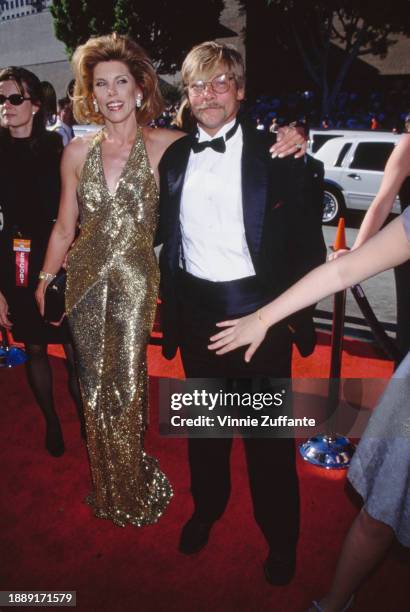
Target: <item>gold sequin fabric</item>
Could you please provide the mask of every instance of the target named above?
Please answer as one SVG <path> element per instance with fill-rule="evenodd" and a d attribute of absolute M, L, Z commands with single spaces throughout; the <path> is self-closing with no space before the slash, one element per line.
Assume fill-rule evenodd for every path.
<path fill-rule="evenodd" d="M 154 319 L 159 276 L 157 263 L 153 249 L 153 240 L 158 214 L 158 193 L 153 174 L 149 164 L 140 128 L 114 194 L 109 191 L 103 170 L 101 144 L 104 134 L 97 135 L 90 147 L 78 185 L 81 232 L 69 256 L 66 296 L 66 309 L 76 351 L 79 377 L 83 396 L 93 490 L 87 499 L 96 516 L 112 520 L 115 524 L 123 526 L 128 523 L 138 526 L 155 523 L 163 513 L 172 496 L 172 489 L 165 475 L 160 471 L 157 460 L 144 453 L 143 442 L 147 419 L 147 386 L 146 349 Z"/>

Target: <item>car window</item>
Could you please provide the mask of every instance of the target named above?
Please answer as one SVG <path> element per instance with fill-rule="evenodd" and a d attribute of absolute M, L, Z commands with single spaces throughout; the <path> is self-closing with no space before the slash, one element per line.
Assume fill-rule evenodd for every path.
<path fill-rule="evenodd" d="M 334 138 L 340 137 L 340 134 L 315 134 L 312 139 L 311 149 L 312 153 L 314 153 L 318 151 L 323 145 L 325 143 L 330 140 Z"/>
<path fill-rule="evenodd" d="M 351 162 L 350 167 L 351 168 L 376 171 L 383 171 L 385 167 L 388 158 L 392 152 L 395 146 L 393 142 L 365 142 L 358 145 L 355 152 L 353 161 Z"/>
<path fill-rule="evenodd" d="M 351 143 L 347 143 L 345 144 L 344 144 L 334 164 L 335 167 L 340 167 L 347 153 L 350 149 L 351 147 Z"/>

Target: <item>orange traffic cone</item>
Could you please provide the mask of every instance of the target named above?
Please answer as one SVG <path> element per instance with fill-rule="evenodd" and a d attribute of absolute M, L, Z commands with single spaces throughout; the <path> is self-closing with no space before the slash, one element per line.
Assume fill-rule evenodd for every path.
<path fill-rule="evenodd" d="M 332 249 L 334 250 L 332 251 L 337 251 L 343 249 L 347 249 L 345 231 L 345 220 L 342 216 L 339 220 L 337 231 Z"/>

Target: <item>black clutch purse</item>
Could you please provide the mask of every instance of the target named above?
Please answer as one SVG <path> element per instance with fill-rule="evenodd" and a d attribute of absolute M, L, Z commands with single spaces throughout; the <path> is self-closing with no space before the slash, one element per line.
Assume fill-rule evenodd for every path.
<path fill-rule="evenodd" d="M 61 268 L 54 279 L 49 284 L 46 289 L 45 296 L 45 307 L 44 318 L 46 322 L 56 322 L 60 321 L 65 311 L 65 299 L 66 277 L 66 269 Z"/>

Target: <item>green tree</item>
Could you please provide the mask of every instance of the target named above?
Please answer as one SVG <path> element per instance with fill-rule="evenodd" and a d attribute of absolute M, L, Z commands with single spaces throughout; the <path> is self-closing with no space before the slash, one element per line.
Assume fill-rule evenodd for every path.
<path fill-rule="evenodd" d="M 260 39 L 260 24 L 263 23 L 266 31 L 266 23 L 271 34 L 270 38 L 271 52 L 282 53 L 284 61 L 284 69 L 286 69 L 286 53 L 296 48 L 307 72 L 322 96 L 322 112 L 324 116 L 331 110 L 352 65 L 356 58 L 367 55 L 385 56 L 389 48 L 396 40 L 394 35 L 401 34 L 410 35 L 410 0 L 399 0 L 377 4 L 372 0 L 239 0 L 247 13 L 247 30 L 246 35 L 247 55 L 254 58 Z M 337 46 L 343 51 L 343 60 L 335 63 L 336 54 L 332 53 L 333 44 Z"/>
<path fill-rule="evenodd" d="M 189 0 L 54 0 L 51 10 L 54 20 L 55 34 L 65 45 L 70 57 L 77 45 L 83 43 L 92 35 L 100 35 L 114 31 L 128 34 L 142 45 L 150 55 L 160 73 L 173 73 L 179 68 L 185 55 L 193 45 L 222 35 L 219 17 L 224 5 L 223 0 L 207 0 L 205 8 L 198 8 L 198 4 Z"/>

